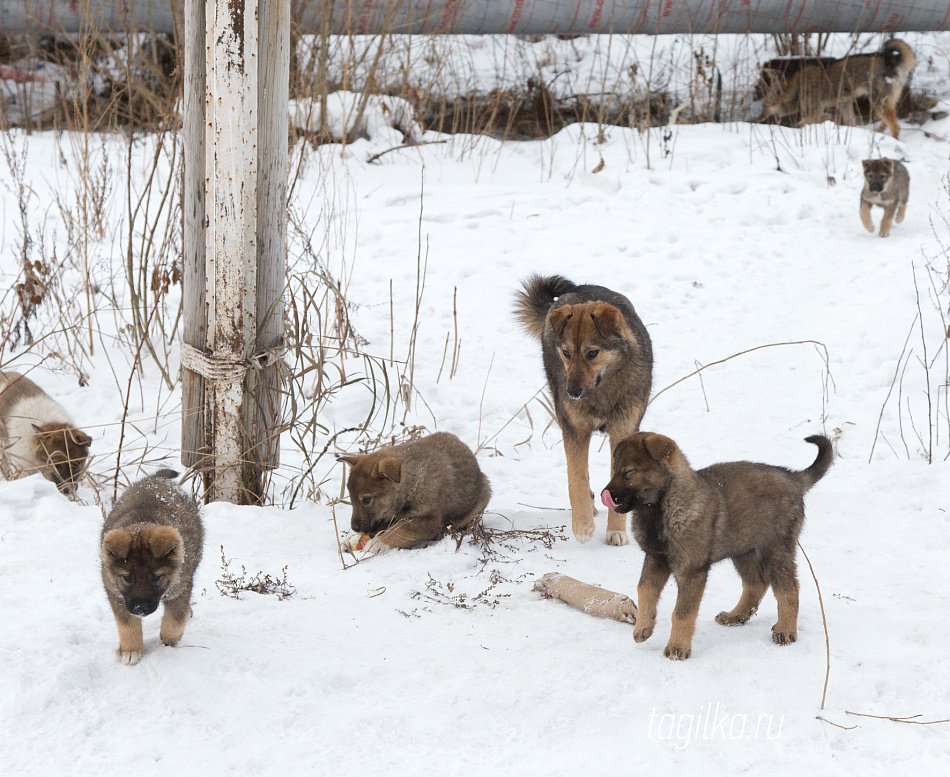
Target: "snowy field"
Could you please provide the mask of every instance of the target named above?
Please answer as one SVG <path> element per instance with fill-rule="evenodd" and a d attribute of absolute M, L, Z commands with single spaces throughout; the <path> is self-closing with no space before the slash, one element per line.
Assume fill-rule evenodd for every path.
<path fill-rule="evenodd" d="M 160 645 L 157 615 L 145 620 L 145 658 L 134 668 L 118 664 L 116 627 L 99 579 L 98 534 L 124 432 L 124 479 L 178 460 L 180 393 L 166 387 L 154 360 L 144 359 L 129 392 L 130 361 L 122 322 L 123 182 L 105 196 L 107 228 L 90 254 L 92 270 L 113 281 L 98 286 L 96 349 L 66 358 L 62 336 L 3 352 L 2 369 L 26 370 L 95 437 L 91 478 L 72 503 L 39 476 L 0 485 L 0 772 L 7 774 L 471 775 L 760 774 L 941 774 L 950 758 L 950 724 L 915 725 L 949 718 L 950 487 L 947 349 L 950 118 L 903 130 L 900 141 L 865 128 L 818 125 L 798 130 L 739 123 L 633 130 L 575 124 L 547 141 L 503 144 L 487 138 L 422 136 L 429 144 L 385 154 L 392 137 L 318 148 L 307 157 L 293 188 L 293 270 L 305 271 L 300 234 L 313 234 L 313 251 L 346 286 L 353 325 L 375 356 L 405 353 L 415 317 L 418 266 L 423 268 L 410 425 L 453 432 L 474 448 L 494 490 L 485 525 L 497 530 L 548 530 L 499 538 L 489 549 L 449 538 L 424 550 L 398 551 L 344 565 L 336 546 L 348 527 L 349 508 L 325 497 L 340 494 L 342 466 L 320 459 L 323 500 L 287 502 L 304 460 L 286 439 L 270 507 L 204 506 L 207 546 L 196 579 L 193 618 L 176 650 Z M 655 351 L 654 396 L 642 426 L 675 439 L 695 467 L 741 458 L 803 469 L 816 453 L 802 438 L 823 431 L 835 440 L 838 456 L 829 474 L 809 493 L 801 541 L 820 583 L 831 647 L 825 710 L 821 710 L 827 645 L 816 586 L 802 557 L 798 643 L 780 648 L 769 639 L 777 608 L 770 592 L 747 626 L 726 630 L 712 619 L 737 600 L 741 585 L 730 564 L 712 569 L 688 662 L 663 658 L 675 593 L 671 582 L 661 600 L 656 635 L 637 646 L 630 626 L 589 616 L 532 592 L 533 579 L 553 570 L 634 596 L 643 556 L 637 546 L 607 547 L 602 510 L 593 541 L 581 546 L 570 534 L 565 460 L 558 431 L 544 405 L 540 347 L 515 324 L 511 307 L 521 279 L 535 271 L 605 285 L 628 295 L 648 328 Z M 23 160 L 29 223 L 65 256 L 68 228 L 55 202 L 75 195 L 77 142 L 43 133 L 9 138 Z M 912 177 L 907 218 L 884 240 L 863 230 L 858 214 L 862 159 L 880 155 L 903 159 Z M 238 600 L 220 595 L 222 545 L 231 572 L 285 574 L 297 593 L 285 600 L 248 593 Z M 4 290 L 16 282 L 22 239 L 16 196 L 0 190 L 0 271 Z M 357 383 L 324 408 L 319 420 L 332 432 L 361 423 L 370 393 Z M 608 480 L 609 456 L 594 440 L 591 483 L 597 492 Z M 133 189 L 154 152 L 148 139 L 132 149 Z M 114 137 L 95 150 L 121 169 L 126 144 Z M 460 344 L 454 376 L 442 361 L 448 336 L 450 363 L 456 328 Z M 172 337 L 167 361 L 174 380 L 179 353 Z M 851 715 L 919 716 L 909 723 Z M 54 318 L 47 310 L 34 323 L 36 333 Z M 358 444 L 343 434 L 334 450 Z M 71 363 L 89 376 L 81 387 Z"/>

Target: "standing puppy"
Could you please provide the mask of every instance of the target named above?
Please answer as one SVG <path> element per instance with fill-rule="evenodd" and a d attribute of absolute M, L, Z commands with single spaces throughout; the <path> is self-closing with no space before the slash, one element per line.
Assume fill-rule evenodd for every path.
<path fill-rule="evenodd" d="M 770 584 L 778 602 L 778 621 L 772 628 L 773 643 L 788 644 L 796 641 L 799 587 L 796 570 L 797 539 L 804 520 L 804 494 L 827 472 L 833 458 L 832 445 L 826 436 L 807 437 L 820 451 L 813 465 L 802 471 L 749 462 L 719 463 L 695 472 L 673 440 L 658 434 L 639 433 L 619 443 L 614 453 L 614 475 L 602 494 L 603 503 L 622 513 L 630 512 L 633 533 L 645 556 L 638 591 L 639 612 L 633 638 L 639 643 L 649 638 L 654 631 L 659 595 L 672 573 L 676 581 L 678 593 L 673 615 L 672 632 L 664 653 L 669 659 L 689 659 L 698 610 L 711 564 L 731 557 L 743 584 L 738 604 L 729 612 L 721 612 L 716 619 L 721 625 L 741 625 L 752 617 Z"/>
<path fill-rule="evenodd" d="M 0 459 L 0 469 L 8 481 L 39 472 L 63 493 L 74 493 L 78 482 L 86 468 L 92 437 L 77 428 L 64 408 L 27 377 L 17 372 L 0 373 L 0 443 L 3 449 Z"/>
<path fill-rule="evenodd" d="M 165 604 L 160 631 L 161 642 L 169 647 L 177 645 L 191 615 L 190 599 L 195 571 L 202 557 L 203 529 L 197 507 L 189 497 L 169 479 L 177 476 L 172 470 L 163 470 L 130 486 L 118 501 L 104 523 L 101 544 L 102 580 L 119 630 L 119 661 L 131 665 L 137 663 L 144 653 L 141 618 L 154 612 L 162 600 Z"/>
<path fill-rule="evenodd" d="M 909 174 L 905 166 L 899 161 L 887 158 L 863 160 L 865 183 L 861 194 L 860 215 L 865 228 L 870 232 L 874 233 L 874 225 L 871 216 L 871 205 L 877 205 L 885 209 L 880 226 L 879 237 L 888 237 L 893 220 L 900 224 L 903 220 L 909 195 Z"/>
<path fill-rule="evenodd" d="M 370 454 L 338 456 L 338 460 L 348 463 L 351 469 L 347 483 L 352 509 L 351 527 L 357 534 L 344 542 L 344 548 L 379 553 L 391 548 L 416 548 L 441 538 L 449 526 L 464 531 L 483 512 L 491 496 L 491 488 L 472 451 L 457 436 L 447 433 L 436 433 L 426 437 L 399 445 L 382 448 Z M 367 545 L 359 544 L 362 534 L 371 538 Z"/>
<path fill-rule="evenodd" d="M 518 296 L 516 313 L 527 331 L 541 340 L 544 366 L 563 440 L 567 463 L 573 533 L 579 542 L 588 542 L 594 531 L 592 496 L 589 481 L 589 447 L 594 431 L 609 434 L 611 453 L 619 441 L 638 431 L 650 395 L 652 375 L 652 346 L 648 333 L 629 300 L 621 294 L 600 286 L 575 284 L 560 276 L 543 277 L 536 275 L 526 279 Z M 628 544 L 624 518 L 611 509 L 608 514 L 606 542 L 612 545 Z"/>

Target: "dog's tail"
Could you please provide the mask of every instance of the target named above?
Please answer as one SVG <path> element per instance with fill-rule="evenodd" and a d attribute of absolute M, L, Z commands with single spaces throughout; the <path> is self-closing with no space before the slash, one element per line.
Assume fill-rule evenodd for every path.
<path fill-rule="evenodd" d="M 529 277 L 522 282 L 523 290 L 518 293 L 515 310 L 517 316 L 528 333 L 537 338 L 541 339 L 549 309 L 559 296 L 575 290 L 578 286 L 560 275 L 548 276 L 541 276 L 536 274 Z"/>
<path fill-rule="evenodd" d="M 890 78 L 903 78 L 916 66 L 916 57 L 910 46 L 902 40 L 892 39 L 884 43 L 881 50 L 885 60 L 885 77 Z"/>
<path fill-rule="evenodd" d="M 826 474 L 832 463 L 834 454 L 832 444 L 828 437 L 821 435 L 812 435 L 804 440 L 815 445 L 819 448 L 818 456 L 812 465 L 798 473 L 806 489 L 809 489 Z"/>
<path fill-rule="evenodd" d="M 178 478 L 180 473 L 170 468 L 164 468 L 154 473 L 151 477 L 158 478 L 173 480 Z"/>

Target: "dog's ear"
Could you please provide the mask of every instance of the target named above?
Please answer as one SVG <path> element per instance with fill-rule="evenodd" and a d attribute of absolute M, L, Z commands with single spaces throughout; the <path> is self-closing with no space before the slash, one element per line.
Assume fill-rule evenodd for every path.
<path fill-rule="evenodd" d="M 548 319 L 556 335 L 560 338 L 562 335 L 567 323 L 573 315 L 573 306 L 568 304 L 557 308 L 550 311 L 548 315 Z"/>
<path fill-rule="evenodd" d="M 383 457 L 377 463 L 377 476 L 389 480 L 394 483 L 399 483 L 401 479 L 401 462 L 397 459 L 393 457 Z"/>
<path fill-rule="evenodd" d="M 118 560 L 125 560 L 128 556 L 132 542 L 132 534 L 128 531 L 124 529 L 115 529 L 105 534 L 102 541 L 103 557 L 107 554 Z"/>
<path fill-rule="evenodd" d="M 73 443 L 81 447 L 87 447 L 91 445 L 92 437 L 81 430 L 71 426 L 68 430 L 69 436 Z"/>
<path fill-rule="evenodd" d="M 342 462 L 348 464 L 352 467 L 356 466 L 360 462 L 364 455 L 357 455 L 341 454 L 336 457 L 337 462 Z"/>
<path fill-rule="evenodd" d="M 887 158 L 887 159 L 881 159 L 882 165 L 888 174 L 892 174 L 894 167 L 894 160 Z"/>
<path fill-rule="evenodd" d="M 864 172 L 866 173 L 869 169 L 874 160 L 867 159 L 863 160 L 862 159 L 862 164 Z"/>
<path fill-rule="evenodd" d="M 669 438 L 659 434 L 650 433 L 644 435 L 643 440 L 644 447 L 651 458 L 658 462 L 662 461 L 675 451 L 677 447 L 674 441 Z"/>
<path fill-rule="evenodd" d="M 623 316 L 620 310 L 612 305 L 602 302 L 598 302 L 593 305 L 589 314 L 596 328 L 602 337 L 618 334 L 622 333 Z"/>
<path fill-rule="evenodd" d="M 181 555 L 182 539 L 178 531 L 170 526 L 158 526 L 149 533 L 148 544 L 149 550 L 155 559 L 161 559 L 176 560 Z"/>

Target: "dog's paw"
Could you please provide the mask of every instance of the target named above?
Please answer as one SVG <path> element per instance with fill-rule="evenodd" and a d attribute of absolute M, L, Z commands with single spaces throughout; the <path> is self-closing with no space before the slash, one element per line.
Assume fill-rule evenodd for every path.
<path fill-rule="evenodd" d="M 875 230 L 875 228 L 873 223 L 864 223 L 864 226 L 867 231 L 873 234 Z"/>
<path fill-rule="evenodd" d="M 715 619 L 718 624 L 725 626 L 737 626 L 745 624 L 751 618 L 751 614 L 745 618 L 739 615 L 734 615 L 729 612 L 723 611 L 718 614 Z"/>
<path fill-rule="evenodd" d="M 889 236 L 889 231 L 882 231 L 879 233 L 879 237 L 884 238 L 890 237 Z"/>
<path fill-rule="evenodd" d="M 664 648 L 664 655 L 671 660 L 686 660 L 690 658 L 691 654 L 691 646 L 677 645 L 670 643 Z"/>
<path fill-rule="evenodd" d="M 653 625 L 642 624 L 644 625 L 637 625 L 634 630 L 633 635 L 635 642 L 640 643 L 644 642 L 652 636 L 654 629 Z"/>
<path fill-rule="evenodd" d="M 171 647 L 175 647 L 179 644 L 182 634 L 178 633 L 177 635 L 164 632 L 160 632 L 160 641 L 166 646 Z"/>
<path fill-rule="evenodd" d="M 608 530 L 605 539 L 606 544 L 613 546 L 624 546 L 629 544 L 629 540 L 625 531 L 619 530 Z"/>
<path fill-rule="evenodd" d="M 578 542 L 583 544 L 587 542 L 592 538 L 594 531 L 594 525 L 592 521 L 590 524 L 578 527 L 578 526 L 573 527 L 573 531 L 575 538 Z"/>
<path fill-rule="evenodd" d="M 797 638 L 797 631 L 780 631 L 773 627 L 772 632 L 772 640 L 775 644 L 782 645 L 787 645 L 796 642 Z"/>
<path fill-rule="evenodd" d="M 138 663 L 144 655 L 144 651 L 124 651 L 120 649 L 118 653 L 119 662 L 125 665 L 134 665 Z"/>
<path fill-rule="evenodd" d="M 380 555 L 387 552 L 393 548 L 386 544 L 380 536 L 378 536 L 368 540 L 362 548 L 362 552 L 367 555 Z"/>

